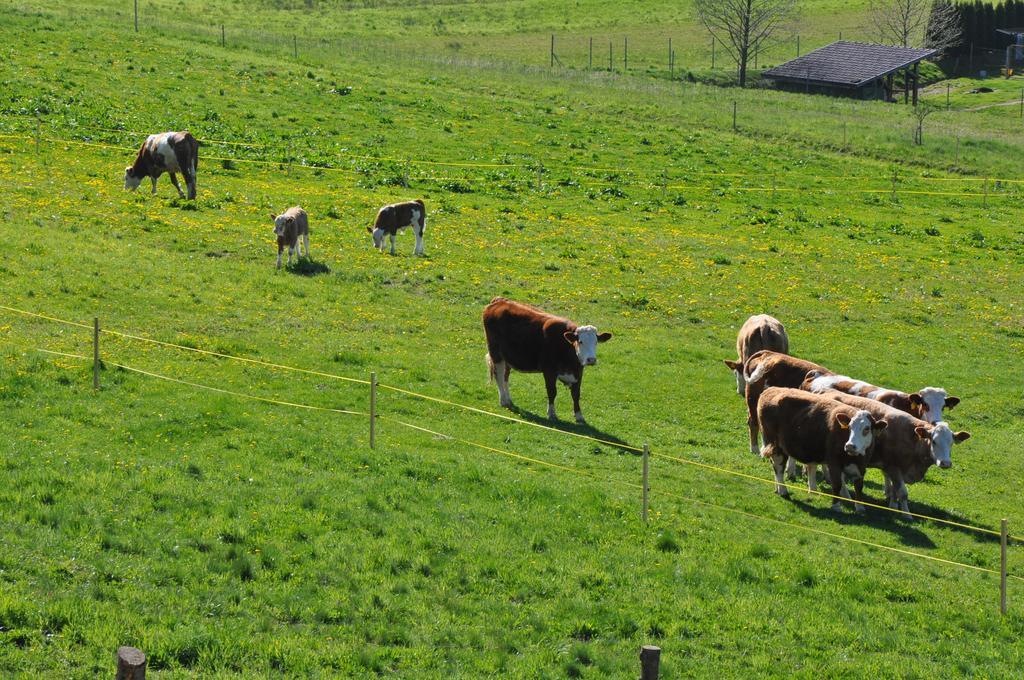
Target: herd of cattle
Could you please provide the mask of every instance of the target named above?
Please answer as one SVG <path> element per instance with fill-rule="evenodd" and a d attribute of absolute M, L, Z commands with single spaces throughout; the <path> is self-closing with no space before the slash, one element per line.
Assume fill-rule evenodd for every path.
<path fill-rule="evenodd" d="M 920 481 L 930 466 L 950 468 L 952 445 L 970 438 L 967 432 L 953 432 L 941 416 L 960 401 L 939 388 L 928 387 L 913 393 L 882 388 L 835 373 L 820 365 L 789 355 L 789 340 L 782 323 L 768 315 L 756 315 L 745 321 L 737 336 L 737 361 L 725 360 L 726 365 L 735 372 L 738 392 L 746 398 L 751 452 L 772 460 L 778 495 L 789 496 L 783 476 L 795 477 L 797 462 L 805 466 L 810 491 L 817 490 L 817 465 L 823 465 L 836 498 L 832 508 L 840 509 L 840 498 L 851 499 L 847 484 L 852 482 L 856 496 L 855 510 L 863 513 L 863 481 L 866 467 L 881 469 L 885 479 L 885 497 L 890 507 L 909 514 L 907 485 Z M 585 423 L 579 403 L 584 367 L 596 365 L 596 346 L 612 337 L 590 325 L 581 326 L 531 306 L 497 296 L 486 307 L 483 314 L 489 375 L 497 384 L 501 406 L 513 407 L 508 382 L 512 370 L 543 373 L 548 399 L 548 418 L 556 418 L 554 403 L 559 380 L 570 388 L 576 422 Z M 125 169 L 125 189 L 136 190 L 144 177 L 150 177 L 154 194 L 158 176 L 167 171 L 180 196 L 185 199 L 174 173 L 184 175 L 190 200 L 195 198 L 199 142 L 187 131 L 150 135 L 140 149 L 135 163 Z M 398 230 L 412 226 L 416 237 L 415 254 L 422 255 L 426 213 L 423 201 L 417 200 L 383 206 L 369 228 L 375 248 L 383 251 L 385 236 L 389 236 L 393 255 Z M 278 244 L 277 268 L 287 245 L 289 265 L 300 239 L 309 258 L 309 221 L 306 212 L 296 205 L 279 215 L 271 215 Z M 758 447 L 759 433 L 764 446 Z"/>
<path fill-rule="evenodd" d="M 196 199 L 196 179 L 199 143 L 189 131 L 171 131 L 148 136 L 140 148 L 134 164 L 125 168 L 124 183 L 125 189 L 135 191 L 145 177 L 150 177 L 152 185 L 152 194 L 156 193 L 157 178 L 166 172 L 181 198 L 186 198 L 174 173 L 181 173 L 186 181 L 187 199 Z M 416 241 L 414 254 L 423 255 L 423 238 L 426 220 L 426 212 L 422 199 L 383 206 L 378 212 L 373 226 L 366 229 L 371 233 L 375 247 L 383 252 L 385 235 L 390 237 L 391 254 L 396 255 L 395 243 L 397 231 L 412 226 Z M 301 258 L 300 237 L 305 250 L 305 256 L 309 259 L 309 222 L 307 212 L 298 206 L 293 206 L 280 215 L 271 215 L 278 248 L 276 267 L 280 269 L 283 250 L 288 247 L 288 262 L 290 266 L 293 254 Z"/>

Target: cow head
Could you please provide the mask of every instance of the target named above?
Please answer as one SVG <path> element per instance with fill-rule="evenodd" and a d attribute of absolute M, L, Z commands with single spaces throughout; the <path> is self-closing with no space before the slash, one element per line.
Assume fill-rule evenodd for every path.
<path fill-rule="evenodd" d="M 284 236 L 288 227 L 295 224 L 295 220 L 293 216 L 279 215 L 275 215 L 271 214 L 271 219 L 274 220 L 274 234 L 279 238 Z"/>
<path fill-rule="evenodd" d="M 866 456 L 874 442 L 875 436 L 886 428 L 888 424 L 885 420 L 875 421 L 869 412 L 860 409 L 852 417 L 845 413 L 837 413 L 837 420 L 841 428 L 849 431 L 849 437 L 844 447 L 845 454 L 853 456 Z"/>
<path fill-rule="evenodd" d="M 737 391 L 742 397 L 745 393 L 745 381 L 743 378 L 743 364 L 738 361 L 734 361 L 725 359 L 727 360 L 723 360 L 725 364 L 729 368 L 735 373 L 737 386 Z"/>
<path fill-rule="evenodd" d="M 574 331 L 568 331 L 564 333 L 565 339 L 574 346 L 580 366 L 591 366 L 597 364 L 596 352 L 598 343 L 606 342 L 612 337 L 611 333 L 597 333 L 596 327 L 589 325 L 579 327 Z"/>
<path fill-rule="evenodd" d="M 952 467 L 951 456 L 951 449 L 953 444 L 962 442 L 971 437 L 970 433 L 963 431 L 954 433 L 946 422 L 938 422 L 930 427 L 916 427 L 915 432 L 919 439 L 928 443 L 933 461 L 941 468 L 946 469 Z"/>
<path fill-rule="evenodd" d="M 368 227 L 367 229 L 371 234 L 373 239 L 374 247 L 377 249 L 383 249 L 384 237 L 385 237 L 385 233 L 384 229 Z"/>
<path fill-rule="evenodd" d="M 124 185 L 124 189 L 133 191 L 137 189 L 141 183 L 142 177 L 135 174 L 132 166 L 127 166 L 125 170 Z"/>
<path fill-rule="evenodd" d="M 913 415 L 926 422 L 932 424 L 941 422 L 943 414 L 943 409 L 952 409 L 960 402 L 960 398 L 947 396 L 945 389 L 931 387 L 927 387 L 917 392 L 909 395 L 912 404 L 916 411 Z"/>

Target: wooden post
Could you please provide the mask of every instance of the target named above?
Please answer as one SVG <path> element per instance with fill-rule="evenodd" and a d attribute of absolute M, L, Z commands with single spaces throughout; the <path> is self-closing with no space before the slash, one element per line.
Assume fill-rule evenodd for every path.
<path fill-rule="evenodd" d="M 593 39 L 594 38 L 590 37 L 589 42 L 589 50 L 588 69 L 592 69 L 593 65 Z"/>
<path fill-rule="evenodd" d="M 37 159 L 40 155 L 40 146 L 41 124 L 40 115 L 36 113 L 35 143 L 35 150 Z"/>
<path fill-rule="evenodd" d="M 134 0 L 134 29 L 137 34 L 139 29 L 138 26 L 138 0 Z"/>
<path fill-rule="evenodd" d="M 642 461 L 642 519 L 646 524 L 648 521 L 649 483 L 649 447 L 646 443 L 643 448 Z"/>
<path fill-rule="evenodd" d="M 799 33 L 796 37 L 796 56 L 799 57 L 800 55 L 800 38 Z"/>
<path fill-rule="evenodd" d="M 661 650 L 658 646 L 644 645 L 641 649 L 640 655 L 641 669 L 641 680 L 658 680 L 660 668 L 660 654 Z"/>
<path fill-rule="evenodd" d="M 951 109 L 950 108 L 950 94 L 951 86 L 948 82 L 947 85 L 947 95 L 946 100 L 947 110 Z"/>
<path fill-rule="evenodd" d="M 555 38 L 554 34 L 551 34 L 550 43 L 550 68 L 554 68 L 554 58 L 555 60 L 554 51 Z"/>
<path fill-rule="evenodd" d="M 613 54 L 612 43 L 613 42 L 609 41 L 608 64 L 609 73 L 613 70 Z"/>
<path fill-rule="evenodd" d="M 224 24 L 222 24 L 222 47 L 226 47 L 226 35 L 225 28 Z"/>
<path fill-rule="evenodd" d="M 128 646 L 120 646 L 117 651 L 117 669 L 116 680 L 145 680 L 147 662 L 144 653 L 140 650 L 136 648 Z"/>
<path fill-rule="evenodd" d="M 1000 549 L 1001 553 L 1000 570 L 1000 610 L 1002 615 L 1007 614 L 1007 552 L 1008 530 L 1008 519 L 1001 519 L 1001 530 Z"/>
<path fill-rule="evenodd" d="M 716 40 L 713 36 L 712 40 L 711 61 L 711 69 L 713 70 L 715 69 L 716 55 L 716 50 L 715 52 L 716 44 Z"/>
<path fill-rule="evenodd" d="M 99 346 L 99 339 L 100 329 L 98 317 L 94 317 L 93 338 L 93 355 L 94 362 L 93 369 L 93 384 L 94 390 L 98 390 L 100 387 L 100 369 Z"/>
<path fill-rule="evenodd" d="M 624 37 L 624 71 L 628 71 L 628 37 Z"/>
<path fill-rule="evenodd" d="M 370 405 L 369 409 L 370 429 L 370 448 L 375 449 L 375 433 L 376 411 L 376 401 L 377 381 L 375 372 L 371 372 L 370 377 Z"/>
<path fill-rule="evenodd" d="M 732 122 L 733 131 L 737 131 L 737 103 L 734 99 L 733 103 Z"/>
<path fill-rule="evenodd" d="M 672 39 L 670 36 L 668 39 L 668 58 L 670 70 L 670 78 L 673 71 L 673 56 L 672 43 Z"/>
<path fill-rule="evenodd" d="M 298 59 L 297 58 L 298 56 L 297 45 L 297 36 L 293 34 L 293 50 L 294 58 Z"/>

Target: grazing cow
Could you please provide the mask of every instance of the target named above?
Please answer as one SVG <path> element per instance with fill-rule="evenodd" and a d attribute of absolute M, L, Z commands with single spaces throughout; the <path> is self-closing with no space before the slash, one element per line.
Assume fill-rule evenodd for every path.
<path fill-rule="evenodd" d="M 819 371 L 822 375 L 831 374 L 829 370 L 817 364 L 782 353 L 769 350 L 762 350 L 749 357 L 743 367 L 748 411 L 748 424 L 750 439 L 750 450 L 755 455 L 759 452 L 758 439 L 757 402 L 765 387 L 787 387 L 798 388 L 802 385 L 807 374 L 812 371 Z"/>
<path fill-rule="evenodd" d="M 382 207 L 378 213 L 373 227 L 367 227 L 368 232 L 372 234 L 374 246 L 383 252 L 385 235 L 390 236 L 391 256 L 396 254 L 395 246 L 396 234 L 401 229 L 412 226 L 416 241 L 414 255 L 423 255 L 423 235 L 425 230 L 426 214 L 423 200 L 416 200 L 393 204 Z"/>
<path fill-rule="evenodd" d="M 763 391 L 758 402 L 758 419 L 764 443 L 760 455 L 771 459 L 776 477 L 776 493 L 784 497 L 790 495 L 783 483 L 784 471 L 790 458 L 806 464 L 825 464 L 835 493 L 849 499 L 849 493 L 843 484 L 843 475 L 856 480 L 878 434 L 887 428 L 887 420 L 874 418 L 870 412 L 847 405 L 822 395 L 817 395 L 800 389 L 770 387 Z M 840 510 L 840 499 L 834 499 L 832 510 Z M 863 501 L 862 488 L 858 491 L 857 499 Z M 863 509 L 857 502 L 855 509 L 861 513 Z"/>
<path fill-rule="evenodd" d="M 302 238 L 305 250 L 305 256 L 309 259 L 309 232 L 308 217 L 306 211 L 299 206 L 295 206 L 278 215 L 271 214 L 271 218 L 274 222 L 274 233 L 277 238 L 278 253 L 276 266 L 279 270 L 281 266 L 282 251 L 286 245 L 288 249 L 288 264 L 290 266 L 293 252 L 297 250 L 296 259 L 301 258 L 302 248 L 298 246 L 300 235 Z"/>
<path fill-rule="evenodd" d="M 749 357 L 760 350 L 771 350 L 785 354 L 789 353 L 789 343 L 788 336 L 781 322 L 771 316 L 764 314 L 749 317 L 739 331 L 736 344 L 738 357 L 736 361 L 724 360 L 725 364 L 734 371 L 736 377 L 737 391 L 742 397 L 745 393 L 745 383 L 743 377 L 743 367 Z"/>
<path fill-rule="evenodd" d="M 884 404 L 876 400 L 859 397 L 833 390 L 821 394 L 848 406 L 865 410 L 877 418 L 884 418 L 890 425 L 878 439 L 874 450 L 864 463 L 868 467 L 881 468 L 885 477 L 886 498 L 890 508 L 899 508 L 909 520 L 908 492 L 906 486 L 922 480 L 928 468 L 935 465 L 943 469 L 952 468 L 951 451 L 953 444 L 962 442 L 970 438 L 971 434 L 965 431 L 955 432 L 944 422 L 928 423 L 903 411 Z M 855 483 L 855 487 L 863 484 L 862 480 Z"/>
<path fill-rule="evenodd" d="M 943 409 L 952 409 L 960 402 L 960 398 L 949 396 L 943 388 L 926 387 L 917 392 L 908 394 L 904 392 L 877 387 L 845 376 L 831 374 L 825 375 L 812 373 L 807 375 L 802 388 L 812 392 L 821 393 L 833 390 L 878 401 L 907 413 L 928 423 L 936 423 L 943 420 Z"/>
<path fill-rule="evenodd" d="M 508 383 L 511 370 L 543 373 L 548 397 L 548 417 L 556 420 L 555 403 L 557 380 L 569 386 L 573 401 L 575 418 L 578 423 L 585 423 L 580 407 L 580 391 L 584 367 L 595 365 L 597 344 L 611 339 L 611 333 L 599 333 L 593 325 L 579 326 L 567 319 L 548 314 L 530 305 L 496 297 L 484 309 L 483 322 L 488 348 L 487 361 L 491 378 L 497 382 L 501 406 L 512 407 Z"/>
<path fill-rule="evenodd" d="M 158 177 L 165 172 L 169 173 L 171 181 L 181 198 L 185 197 L 174 173 L 179 172 L 184 176 L 188 192 L 187 199 L 196 199 L 196 177 L 199 143 L 189 131 L 171 132 L 150 135 L 141 146 L 134 164 L 125 168 L 124 186 L 126 190 L 136 190 L 144 177 L 150 177 L 152 182 L 152 193 L 156 194 L 156 185 Z"/>

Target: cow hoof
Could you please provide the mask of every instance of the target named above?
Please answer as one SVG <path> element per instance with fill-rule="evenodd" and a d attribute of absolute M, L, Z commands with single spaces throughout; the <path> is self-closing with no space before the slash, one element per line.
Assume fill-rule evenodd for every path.
<path fill-rule="evenodd" d="M 864 507 L 859 505 L 854 507 L 855 513 L 862 516 L 866 514 L 866 511 Z"/>
<path fill-rule="evenodd" d="M 901 514 L 902 518 L 906 521 L 913 521 L 914 519 L 915 518 L 911 515 L 907 514 Z"/>
<path fill-rule="evenodd" d="M 830 510 L 833 512 L 839 513 L 842 511 L 842 507 L 840 503 L 839 504 L 838 502 L 831 505 Z"/>
<path fill-rule="evenodd" d="M 790 493 L 787 489 L 783 488 L 783 489 L 776 490 L 776 493 L 782 498 L 788 499 L 790 497 Z"/>
<path fill-rule="evenodd" d="M 513 406 L 513 402 L 510 400 L 504 400 L 500 401 L 500 406 L 506 408 L 511 409 Z"/>
<path fill-rule="evenodd" d="M 586 423 L 585 419 L 581 416 L 576 416 L 575 420 L 577 424 L 583 425 L 587 424 Z"/>

